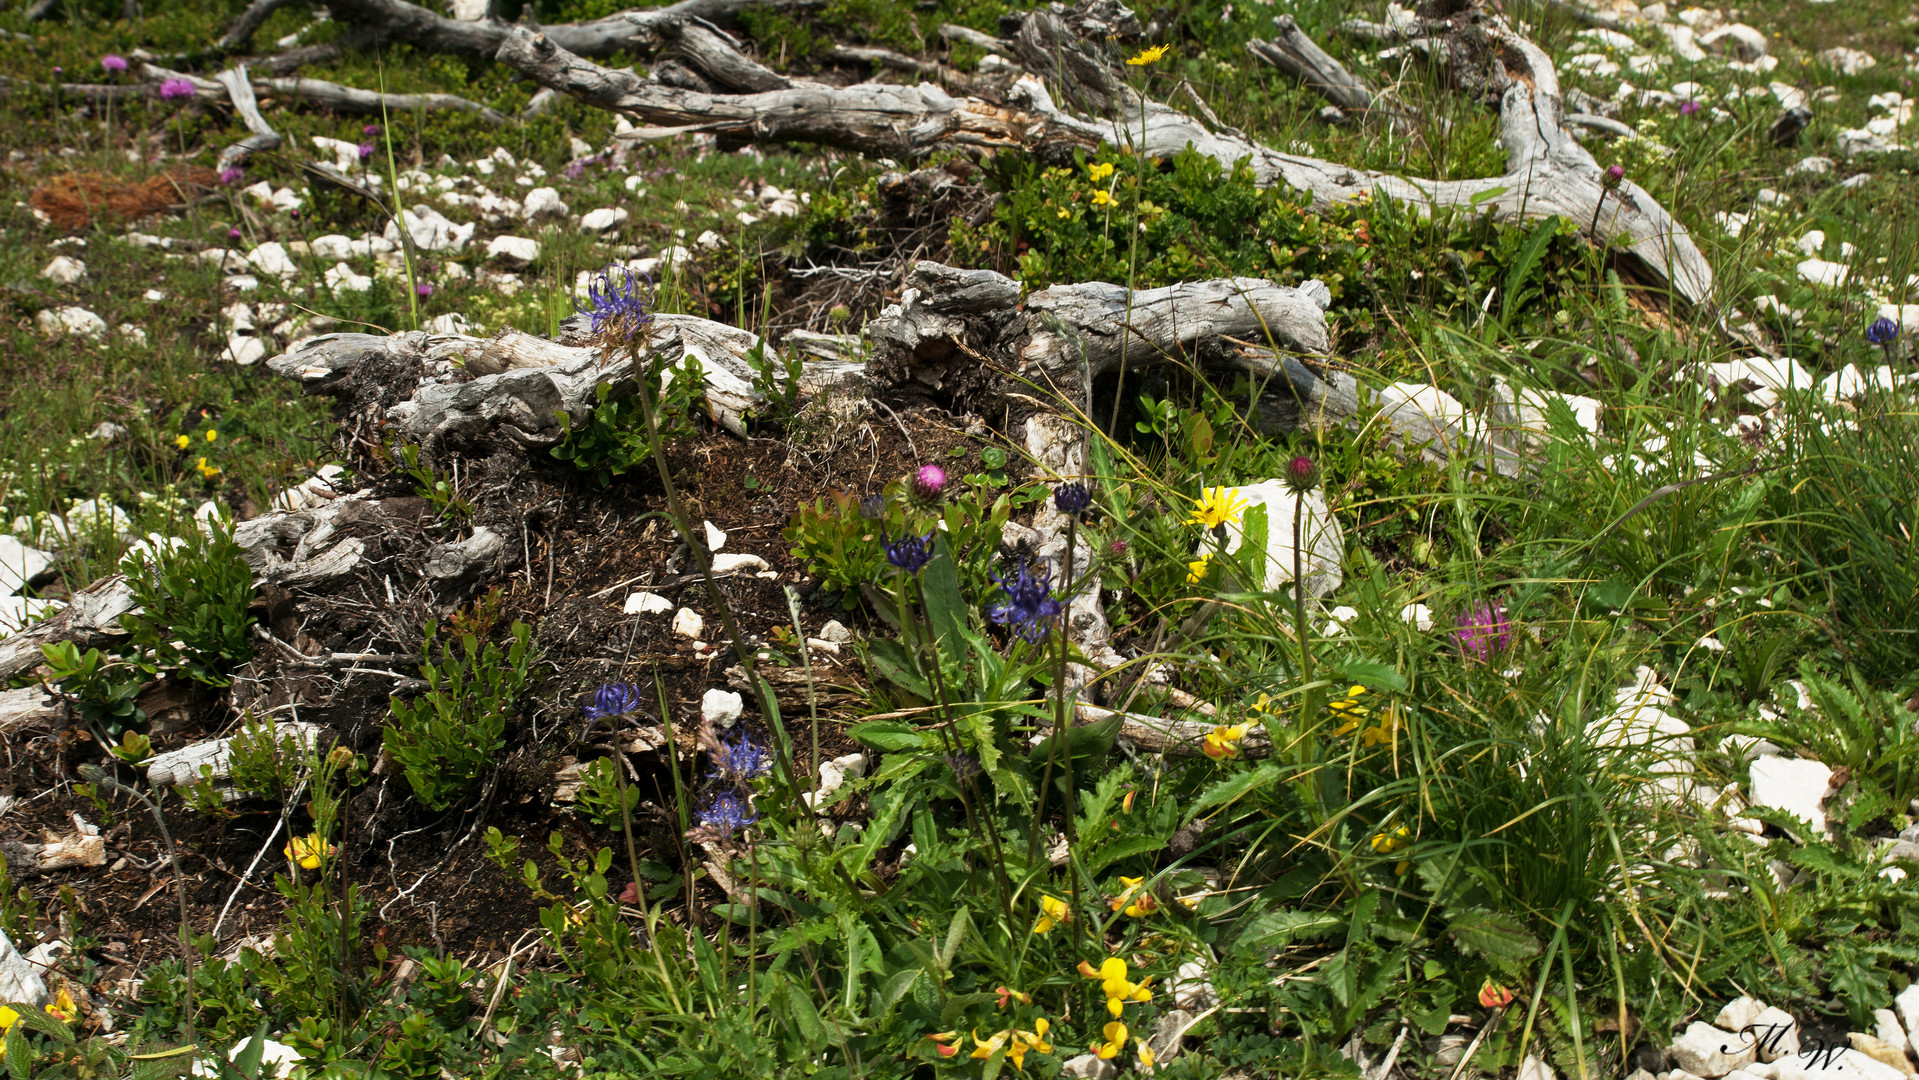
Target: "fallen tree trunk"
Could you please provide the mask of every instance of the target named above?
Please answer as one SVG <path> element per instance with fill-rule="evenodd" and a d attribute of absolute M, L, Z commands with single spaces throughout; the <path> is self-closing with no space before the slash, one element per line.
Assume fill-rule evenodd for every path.
<path fill-rule="evenodd" d="M 1508 220 L 1564 216 L 1594 231 L 1595 242 L 1618 247 L 1689 304 L 1709 305 L 1713 292 L 1713 272 L 1687 232 L 1647 191 L 1628 180 L 1609 193 L 1592 158 L 1560 120 L 1563 109 L 1554 68 L 1543 52 L 1508 27 L 1501 17 L 1471 7 L 1428 28 L 1446 35 L 1457 57 L 1483 58 L 1484 67 L 1470 72 L 1452 65 L 1463 83 L 1499 94 L 1508 169 L 1500 176 L 1446 181 L 1412 178 L 1281 152 L 1224 131 L 1214 131 L 1171 107 L 1139 99 L 1109 68 L 1102 73 L 1090 49 L 1064 44 L 1058 15 L 1034 12 L 1008 44 L 1029 70 L 1051 70 L 1075 99 L 1117 104 L 1099 120 L 1067 114 L 1037 77 L 1017 81 L 1006 105 L 953 97 L 936 86 L 796 87 L 744 94 L 715 94 L 668 86 L 597 65 L 568 50 L 555 36 L 514 28 L 496 54 L 500 60 L 543 85 L 598 107 L 620 112 L 665 130 L 727 132 L 759 142 L 818 142 L 880 156 L 918 155 L 949 143 L 1018 150 L 1056 161 L 1103 143 L 1134 148 L 1163 161 L 1190 148 L 1229 168 L 1244 159 L 1260 186 L 1287 184 L 1327 208 L 1387 196 L 1427 213 L 1446 208 L 1489 213 Z"/>
<path fill-rule="evenodd" d="M 324 80 L 304 78 L 268 78 L 254 82 L 253 87 L 339 112 L 366 115 L 420 111 L 459 111 L 477 114 L 495 124 L 506 124 L 509 118 L 493 109 L 457 95 L 433 93 L 409 94 L 387 94 L 350 87 Z"/>
<path fill-rule="evenodd" d="M 424 50 L 491 58 L 516 28 L 495 18 L 473 21 L 450 19 L 404 0 L 334 0 L 328 5 L 336 20 L 376 28 L 385 40 L 406 42 Z M 749 6 L 804 6 L 800 3 L 769 5 L 766 0 L 682 0 L 665 8 L 622 12 L 585 23 L 551 25 L 541 30 L 568 51 L 581 56 L 608 56 L 621 51 L 649 53 L 656 46 L 662 26 L 696 20 L 721 24 L 733 21 Z"/>

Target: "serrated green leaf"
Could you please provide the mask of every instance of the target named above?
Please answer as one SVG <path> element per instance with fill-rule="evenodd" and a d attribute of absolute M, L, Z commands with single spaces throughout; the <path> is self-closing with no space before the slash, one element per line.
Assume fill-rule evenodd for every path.
<path fill-rule="evenodd" d="M 845 731 L 849 736 L 869 746 L 882 751 L 893 752 L 923 749 L 926 745 L 926 735 L 904 721 L 894 720 L 873 720 L 854 725 Z"/>
<path fill-rule="evenodd" d="M 1297 942 L 1322 940 L 1344 929 L 1348 923 L 1344 917 L 1330 912 L 1311 912 L 1286 909 L 1278 909 L 1259 913 L 1246 920 L 1233 943 L 1233 948 L 1243 953 L 1259 953 L 1270 952 Z"/>
<path fill-rule="evenodd" d="M 1462 949 L 1493 960 L 1516 961 L 1537 955 L 1541 948 L 1536 937 L 1510 915 L 1480 910 L 1470 910 L 1453 915 L 1447 931 Z"/>
<path fill-rule="evenodd" d="M 1253 769 L 1234 774 L 1206 789 L 1193 804 L 1187 815 L 1187 820 L 1191 820 L 1212 807 L 1224 805 L 1278 782 L 1283 777 L 1282 769 L 1274 763 L 1266 762 Z"/>

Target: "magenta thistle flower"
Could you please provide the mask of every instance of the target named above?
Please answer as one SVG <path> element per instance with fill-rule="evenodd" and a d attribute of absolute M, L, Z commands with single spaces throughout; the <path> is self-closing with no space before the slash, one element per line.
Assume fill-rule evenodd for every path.
<path fill-rule="evenodd" d="M 1702 106 L 1696 101 L 1687 101 L 1679 105 L 1678 112 L 1683 117 L 1691 116 L 1699 112 Z"/>
<path fill-rule="evenodd" d="M 172 78 L 163 81 L 158 88 L 159 95 L 162 99 L 171 101 L 189 99 L 195 96 L 196 91 L 192 82 L 183 78 Z"/>
<path fill-rule="evenodd" d="M 1612 191 L 1617 189 L 1623 181 L 1626 173 L 1622 166 L 1615 164 L 1608 167 L 1602 174 L 1601 183 L 1602 188 L 1607 191 Z"/>
<path fill-rule="evenodd" d="M 363 127 L 363 136 L 370 138 L 379 135 L 383 129 L 379 124 L 369 124 Z"/>
<path fill-rule="evenodd" d="M 241 239 L 243 235 L 242 231 L 236 227 L 230 227 L 227 234 L 230 241 L 236 241 Z"/>
<path fill-rule="evenodd" d="M 1512 636 L 1511 623 L 1503 606 L 1496 601 L 1472 603 L 1456 616 L 1453 637 L 1463 653 L 1470 658 L 1486 662 L 1511 646 Z"/>
<path fill-rule="evenodd" d="M 374 151 L 374 145 L 370 142 L 363 142 L 357 145 L 357 150 L 359 158 L 364 161 L 370 158 Z"/>
<path fill-rule="evenodd" d="M 947 476 L 942 468 L 934 464 L 928 464 L 921 467 L 913 476 L 911 486 L 914 494 L 925 501 L 936 502 L 942 497 L 947 484 Z"/>
<path fill-rule="evenodd" d="M 223 185 L 231 186 L 241 181 L 245 174 L 244 169 L 236 165 L 230 165 L 220 170 L 218 176 L 219 182 Z"/>
<path fill-rule="evenodd" d="M 109 73 L 121 73 L 127 71 L 129 67 L 128 60 L 116 54 L 107 54 L 101 58 L 101 67 Z"/>
<path fill-rule="evenodd" d="M 434 287 L 431 283 L 425 282 L 418 282 L 415 287 L 416 295 L 421 298 L 427 298 L 434 294 Z"/>
<path fill-rule="evenodd" d="M 1287 464 L 1284 480 L 1288 487 L 1294 491 L 1303 493 L 1312 489 L 1317 484 L 1319 477 L 1319 469 L 1315 461 L 1307 456 L 1301 455 L 1293 458 Z"/>

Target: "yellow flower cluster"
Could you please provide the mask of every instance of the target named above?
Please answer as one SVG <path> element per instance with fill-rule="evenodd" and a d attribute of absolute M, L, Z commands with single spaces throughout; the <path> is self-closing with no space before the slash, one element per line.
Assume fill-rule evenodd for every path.
<path fill-rule="evenodd" d="M 1211 557 L 1211 553 L 1202 553 L 1198 559 L 1188 564 L 1187 585 L 1198 584 L 1203 581 L 1209 570 Z"/>
<path fill-rule="evenodd" d="M 1358 732 L 1363 747 L 1393 742 L 1399 727 L 1397 712 L 1389 707 L 1384 717 L 1371 725 L 1366 722 L 1373 717 L 1372 710 L 1358 700 L 1367 693 L 1366 687 L 1355 685 L 1348 690 L 1345 698 L 1332 700 L 1327 707 L 1344 722 L 1333 732 L 1338 737 Z"/>
<path fill-rule="evenodd" d="M 1120 881 L 1123 887 L 1121 894 L 1110 902 L 1111 911 L 1123 911 L 1128 917 L 1141 917 L 1151 914 L 1157 910 L 1157 900 L 1151 892 L 1144 889 L 1145 877 L 1127 877 L 1121 876 Z"/>
<path fill-rule="evenodd" d="M 1239 757 L 1241 750 L 1241 742 L 1250 729 L 1249 723 L 1229 726 L 1218 726 L 1205 736 L 1202 749 L 1206 755 L 1216 760 Z"/>
<path fill-rule="evenodd" d="M 985 1039 L 981 1039 L 976 1029 L 972 1035 L 976 1047 L 970 1056 L 973 1060 L 989 1058 L 1004 1047 L 1006 1059 L 1011 1061 L 1019 1072 L 1023 1072 L 1024 1056 L 1029 1052 L 1050 1053 L 1052 1048 L 1044 1038 L 1050 1027 L 1049 1021 L 1043 1017 L 1036 1020 L 1032 1031 L 1008 1027 Z"/>
<path fill-rule="evenodd" d="M 1040 900 L 1042 914 L 1033 927 L 1033 933 L 1044 934 L 1059 925 L 1071 922 L 1071 913 L 1067 904 L 1060 899 L 1042 894 Z"/>
<path fill-rule="evenodd" d="M 302 837 L 293 837 L 284 849 L 285 856 L 307 870 L 318 870 L 322 859 L 331 856 L 334 850 L 333 846 L 320 836 L 316 834 Z"/>
<path fill-rule="evenodd" d="M 1096 970 L 1086 961 L 1079 962 L 1078 969 L 1083 976 L 1100 981 L 1102 992 L 1106 999 L 1106 1008 L 1114 1018 L 1120 1017 L 1124 1004 L 1150 1001 L 1150 976 L 1136 984 L 1128 980 L 1128 966 L 1120 957 L 1109 957 Z"/>

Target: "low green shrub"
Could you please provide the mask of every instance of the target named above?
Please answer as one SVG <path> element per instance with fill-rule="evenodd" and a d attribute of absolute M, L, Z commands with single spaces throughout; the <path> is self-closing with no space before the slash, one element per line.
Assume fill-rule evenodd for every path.
<path fill-rule="evenodd" d="M 416 701 L 394 698 L 390 704 L 392 722 L 385 731 L 385 748 L 401 766 L 418 799 L 433 810 L 445 809 L 494 763 L 494 756 L 504 745 L 504 730 L 529 682 L 534 655 L 530 627 L 516 620 L 511 626 L 511 642 L 504 652 L 494 643 L 481 644 L 472 633 L 460 636 L 458 651 L 450 644 L 441 646 L 438 663 L 434 662 L 438 623 L 426 625 L 420 670 L 430 689 Z"/>
<path fill-rule="evenodd" d="M 228 685 L 227 671 L 252 656 L 251 628 L 255 619 L 247 612 L 254 593 L 253 573 L 232 535 L 231 521 L 214 521 L 206 532 L 159 540 L 130 552 L 120 565 L 139 610 L 121 618 L 137 660 L 149 673 L 175 669 L 195 680 L 215 686 Z"/>

